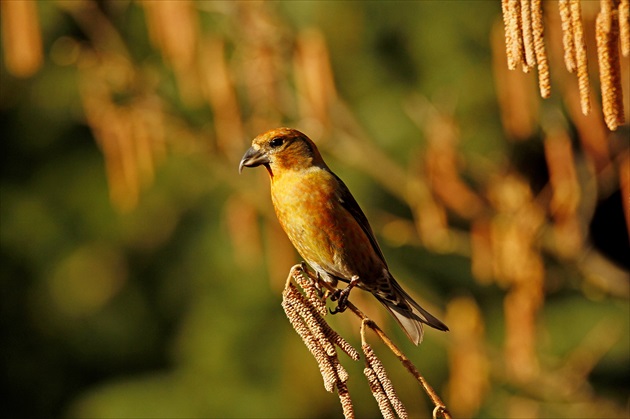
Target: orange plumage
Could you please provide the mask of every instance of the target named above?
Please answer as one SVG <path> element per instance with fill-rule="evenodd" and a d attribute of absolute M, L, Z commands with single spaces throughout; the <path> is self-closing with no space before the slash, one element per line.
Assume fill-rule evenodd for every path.
<path fill-rule="evenodd" d="M 272 200 L 278 218 L 289 239 L 308 264 L 326 281 L 336 286 L 338 280 L 349 283 L 372 293 L 392 314 L 412 341 L 417 345 L 423 338 L 423 323 L 440 330 L 447 331 L 447 326 L 418 305 L 400 286 L 392 276 L 366 217 L 344 183 L 326 165 L 315 145 L 306 135 L 294 129 L 278 128 L 259 135 L 241 160 L 239 169 L 264 165 L 270 175 Z"/>

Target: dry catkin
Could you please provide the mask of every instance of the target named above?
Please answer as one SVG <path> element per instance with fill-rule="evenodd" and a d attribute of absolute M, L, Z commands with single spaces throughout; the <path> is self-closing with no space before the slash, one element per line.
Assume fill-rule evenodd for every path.
<path fill-rule="evenodd" d="M 601 10 L 596 19 L 596 32 L 600 78 L 600 82 L 602 94 L 602 104 L 605 122 L 608 128 L 613 132 L 620 125 L 624 123 L 623 102 L 620 69 L 619 44 L 619 27 L 617 10 L 613 9 L 611 0 L 602 0 L 601 5 Z"/>
<path fill-rule="evenodd" d="M 376 374 L 372 368 L 367 367 L 364 369 L 364 373 L 369 383 L 370 389 L 378 405 L 382 415 L 384 419 L 395 419 L 396 417 L 389 402 L 389 400 Z"/>
<path fill-rule="evenodd" d="M 614 7 L 614 0 L 600 0 L 600 14 L 604 16 L 601 24 L 603 30 L 607 33 L 611 32 L 612 20 L 613 20 L 612 15 L 612 11 Z"/>
<path fill-rule="evenodd" d="M 353 360 L 357 362 L 360 358 L 358 351 L 351 345 L 340 335 L 330 327 L 327 327 L 324 331 L 328 339 L 337 346 Z"/>
<path fill-rule="evenodd" d="M 586 48 L 583 29 L 581 7 L 579 0 L 570 0 L 570 6 L 573 35 L 573 40 L 575 48 L 578 81 L 582 113 L 587 116 L 590 112 L 589 84 L 588 73 Z"/>
<path fill-rule="evenodd" d="M 532 30 L 533 41 L 537 65 L 540 95 L 544 98 L 548 98 L 550 95 L 550 76 L 548 62 L 544 42 L 544 29 L 542 13 L 542 7 L 541 0 L 532 0 L 531 4 Z"/>
<path fill-rule="evenodd" d="M 342 405 L 343 414 L 345 419 L 352 419 L 355 417 L 352 403 L 349 392 L 347 386 L 344 382 L 337 382 L 337 390 L 341 405 Z"/>
<path fill-rule="evenodd" d="M 515 59 L 512 55 L 512 38 L 510 28 L 510 17 L 509 0 L 502 0 L 502 14 L 504 23 L 505 41 L 505 47 L 506 51 L 508 68 L 512 70 L 516 69 L 516 64 Z"/>
<path fill-rule="evenodd" d="M 343 366 L 339 361 L 337 357 L 336 356 L 332 358 L 331 359 L 332 363 L 335 368 L 336 373 L 337 381 L 340 382 L 346 383 L 347 382 L 349 378 L 349 374 Z"/>
<path fill-rule="evenodd" d="M 332 392 L 337 381 L 337 372 L 335 367 L 331 361 L 331 357 L 329 357 L 321 346 L 318 340 L 313 336 L 311 331 L 295 308 L 290 294 L 285 294 L 283 299 L 282 306 L 291 324 L 300 336 L 307 347 L 316 360 L 324 381 L 324 387 L 328 392 Z"/>
<path fill-rule="evenodd" d="M 311 304 L 316 310 L 319 314 L 323 316 L 327 314 L 326 306 L 323 300 L 319 296 L 319 292 L 314 283 L 303 268 L 299 268 L 295 267 L 290 271 L 292 276 L 304 291 L 307 298 Z"/>
<path fill-rule="evenodd" d="M 521 12 L 522 32 L 523 43 L 525 59 L 525 66 L 527 67 L 527 71 L 536 65 L 536 58 L 534 48 L 534 41 L 532 27 L 532 12 L 531 7 L 533 2 L 530 0 L 521 0 L 520 5 Z"/>
<path fill-rule="evenodd" d="M 356 361 L 360 359 L 358 351 L 333 329 L 326 322 L 323 317 L 327 313 L 325 304 L 322 299 L 318 297 L 318 291 L 313 280 L 308 275 L 304 268 L 297 265 L 291 270 L 290 276 L 301 286 L 305 293 L 306 297 L 299 293 L 295 287 L 290 283 L 288 283 L 284 292 L 285 298 L 288 297 L 289 301 L 298 306 L 293 310 L 298 311 L 315 336 L 322 342 L 322 346 L 326 349 L 327 354 L 332 355 L 336 353 L 333 345 L 337 346 L 352 359 Z"/>
<path fill-rule="evenodd" d="M 630 0 L 621 0 L 619 7 L 619 23 L 620 29 L 621 49 L 623 56 L 628 57 L 630 56 Z"/>
<path fill-rule="evenodd" d="M 515 70 L 518 64 L 523 62 L 523 52 L 520 4 L 518 0 L 502 0 L 502 5 L 506 36 L 506 47 L 508 62 L 508 68 L 511 70 Z"/>
<path fill-rule="evenodd" d="M 405 408 L 394 389 L 391 381 L 389 378 L 383 365 L 369 344 L 363 343 L 362 347 L 366 359 L 367 369 L 373 372 L 377 379 L 380 387 L 384 392 L 390 405 L 396 412 L 400 418 L 407 418 L 408 416 Z M 378 402 L 379 395 L 373 393 Z M 366 372 L 369 381 L 371 379 Z"/>
<path fill-rule="evenodd" d="M 576 60 L 575 48 L 570 5 L 568 0 L 559 0 L 559 9 L 561 20 L 561 24 L 563 35 L 564 59 L 567 70 L 572 73 L 576 71 L 577 67 Z"/>
<path fill-rule="evenodd" d="M 307 299 L 290 283 L 285 292 L 288 301 L 296 312 L 301 316 L 304 322 L 310 330 L 312 335 L 319 343 L 328 356 L 334 356 L 336 352 L 334 345 L 330 341 L 327 335 L 326 331 L 329 327 L 325 320 L 317 313 L 316 308 L 312 307 Z"/>

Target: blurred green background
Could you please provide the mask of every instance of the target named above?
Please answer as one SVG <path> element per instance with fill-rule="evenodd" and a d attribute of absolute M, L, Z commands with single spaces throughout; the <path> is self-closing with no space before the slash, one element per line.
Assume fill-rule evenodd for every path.
<path fill-rule="evenodd" d="M 602 130 L 601 143 L 609 163 L 603 170 L 594 169 L 583 146 L 584 126 L 599 129 L 602 123 L 576 122 L 560 81 L 570 76 L 552 56 L 553 97 L 543 103 L 536 98 L 535 73 L 518 80 L 532 92 L 516 108 L 533 114 L 523 139 L 505 127 L 506 104 L 499 101 L 502 34 L 500 1 L 354 2 L 226 2 L 78 1 L 2 2 L 2 64 L 0 76 L 0 244 L 3 410 L 8 417 L 341 417 L 338 397 L 325 392 L 315 363 L 290 326 L 280 306 L 282 287 L 290 267 L 299 260 L 274 220 L 264 170 L 237 171 L 239 159 L 256 133 L 285 124 L 301 129 L 319 144 L 331 168 L 344 179 L 370 218 L 394 275 L 452 328 L 449 334 L 428 330 L 420 348 L 413 347 L 370 298 L 352 294 L 392 335 L 457 417 L 629 417 L 630 327 L 628 297 L 628 218 L 624 219 L 623 162 L 628 160 L 628 125 L 613 134 Z M 563 244 L 553 235 L 560 222 L 550 207 L 550 153 L 545 141 L 549 118 L 566 133 L 580 196 L 570 215 L 581 237 Z M 515 225 L 516 248 L 505 238 L 494 243 L 516 260 L 539 263 L 528 286 L 484 266 L 485 225 Z M 431 417 L 431 403 L 386 348 L 373 342 L 412 417 Z M 363 365 L 340 356 L 350 373 L 350 390 L 358 417 L 376 417 L 380 414 L 361 373 Z M 360 345 L 357 324 L 347 313 L 329 320 L 352 343 Z M 453 168 L 472 200 L 440 183 Z M 428 155 L 447 156 L 447 165 L 432 167 Z M 471 213 L 457 208 L 460 202 L 473 202 Z M 532 205 L 533 233 L 526 226 Z"/>

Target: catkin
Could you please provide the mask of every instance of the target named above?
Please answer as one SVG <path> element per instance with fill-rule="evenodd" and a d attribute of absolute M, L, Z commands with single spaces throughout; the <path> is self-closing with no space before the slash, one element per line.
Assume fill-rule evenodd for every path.
<path fill-rule="evenodd" d="M 370 383 L 372 379 L 369 375 L 373 373 L 378 383 L 378 387 L 375 386 L 372 392 L 380 407 L 381 405 L 380 399 L 385 395 L 388 403 L 396 412 L 399 417 L 404 419 L 408 417 L 406 410 L 403 404 L 396 393 L 383 365 L 369 344 L 363 342 L 362 347 L 365 357 L 367 366 L 364 372 Z M 384 416 L 386 412 L 381 409 Z"/>
<path fill-rule="evenodd" d="M 624 57 L 630 57 L 630 0 L 621 0 L 619 7 L 619 24 L 620 30 L 621 50 Z"/>
<path fill-rule="evenodd" d="M 384 419 L 395 419 L 396 417 L 390 404 L 387 396 L 376 374 L 372 368 L 366 367 L 364 370 L 364 374 L 367 379 L 372 393 L 376 401 L 382 414 Z"/>
<path fill-rule="evenodd" d="M 506 47 L 508 63 L 508 68 L 511 70 L 515 70 L 518 64 L 523 62 L 523 55 L 522 32 L 521 21 L 520 4 L 518 0 L 502 0 L 503 15 L 506 35 Z"/>
<path fill-rule="evenodd" d="M 310 278 L 303 268 L 296 265 L 291 271 L 291 275 L 296 281 L 304 291 L 307 298 L 310 302 L 312 306 L 316 308 L 317 312 L 322 316 L 327 315 L 326 305 L 322 299 L 319 295 L 319 291 L 316 287 L 314 282 Z"/>
<path fill-rule="evenodd" d="M 328 339 L 337 346 L 353 360 L 356 361 L 360 359 L 360 356 L 357 350 L 351 345 L 340 335 L 330 327 L 327 327 L 324 331 Z"/>
<path fill-rule="evenodd" d="M 286 291 L 287 300 L 292 305 L 294 310 L 301 316 L 304 322 L 311 331 L 311 333 L 318 341 L 322 347 L 329 356 L 332 356 L 336 354 L 334 346 L 329 340 L 325 331 L 329 326 L 325 321 L 309 303 L 307 299 L 290 283 Z"/>
<path fill-rule="evenodd" d="M 332 392 L 338 380 L 338 376 L 337 369 L 335 365 L 336 357 L 336 353 L 333 347 L 333 355 L 329 355 L 322 344 L 322 340 L 313 335 L 313 325 L 308 325 L 302 316 L 302 312 L 296 308 L 301 304 L 300 300 L 295 297 L 300 294 L 290 282 L 285 289 L 283 296 L 282 306 L 291 324 L 316 360 L 324 382 L 324 387 L 328 392 Z"/>
<path fill-rule="evenodd" d="M 618 12 L 612 6 L 612 0 L 601 0 L 601 9 L 596 20 L 596 33 L 602 102 L 604 117 L 607 127 L 612 131 L 616 130 L 618 126 L 624 123 L 623 102 L 620 69 L 619 44 L 619 33 Z"/>
<path fill-rule="evenodd" d="M 540 93 L 542 98 L 548 98 L 550 95 L 550 76 L 548 62 L 543 37 L 544 31 L 541 0 L 532 0 L 531 6 L 532 24 L 532 40 L 535 53 L 535 60 L 537 64 L 539 87 Z"/>
<path fill-rule="evenodd" d="M 532 68 L 536 66 L 536 57 L 534 49 L 532 14 L 531 6 L 533 2 L 530 0 L 521 0 L 520 4 L 521 14 L 523 44 L 525 60 L 525 64 L 528 68 Z"/>
<path fill-rule="evenodd" d="M 568 0 L 559 0 L 559 9 L 561 20 L 561 24 L 563 35 L 564 59 L 567 70 L 572 73 L 577 69 L 575 48 L 571 14 L 571 8 Z"/>
<path fill-rule="evenodd" d="M 586 48 L 583 31 L 581 7 L 579 0 L 570 0 L 571 17 L 573 33 L 573 40 L 575 48 L 578 81 L 579 87 L 581 108 L 584 115 L 588 115 L 590 112 L 590 100 L 589 95 L 590 89 L 588 75 Z"/>
<path fill-rule="evenodd" d="M 348 389 L 346 384 L 342 382 L 337 382 L 337 390 L 340 401 L 345 419 L 352 419 L 355 417 L 352 403 Z"/>

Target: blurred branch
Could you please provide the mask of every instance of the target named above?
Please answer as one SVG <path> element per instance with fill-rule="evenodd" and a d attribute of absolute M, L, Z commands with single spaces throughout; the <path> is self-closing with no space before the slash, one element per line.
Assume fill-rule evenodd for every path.
<path fill-rule="evenodd" d="M 43 63 L 43 57 L 41 33 L 36 3 L 35 1 L 1 1 L 0 6 L 0 15 L 2 30 L 2 43 L 6 67 L 14 76 L 26 78 L 34 75 L 41 67 Z"/>
<path fill-rule="evenodd" d="M 92 47 L 100 53 L 104 53 L 121 55 L 126 60 L 130 60 L 130 55 L 125 41 L 117 29 L 108 18 L 100 9 L 96 1 L 90 0 L 75 1 L 69 0 L 57 0 L 56 4 L 63 10 L 70 14 L 80 28 L 87 36 L 91 43 Z"/>

